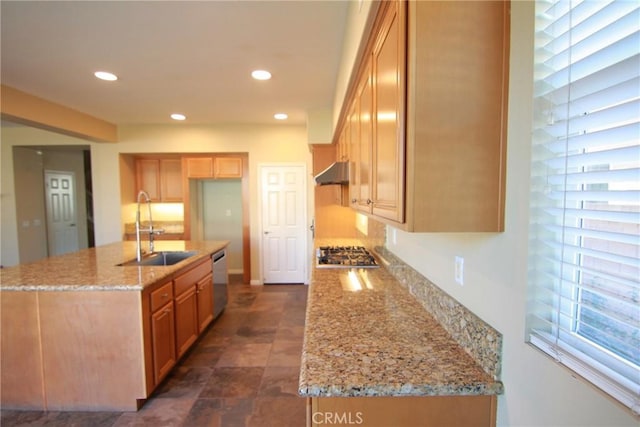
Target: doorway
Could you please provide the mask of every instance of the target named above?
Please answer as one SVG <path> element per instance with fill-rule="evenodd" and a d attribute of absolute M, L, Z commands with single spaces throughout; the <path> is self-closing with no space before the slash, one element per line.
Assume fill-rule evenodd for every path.
<path fill-rule="evenodd" d="M 45 170 L 45 196 L 48 250 L 49 256 L 61 255 L 66 253 L 78 251 L 79 247 L 77 217 L 75 173 L 68 171 L 55 171 Z"/>
<path fill-rule="evenodd" d="M 59 253 L 55 246 L 50 245 L 49 227 L 47 221 L 48 210 L 47 206 L 46 171 L 64 171 L 73 175 L 75 181 L 73 199 L 75 207 L 77 243 L 77 250 L 94 246 L 93 212 L 90 147 L 84 145 L 62 146 L 51 145 L 49 146 L 13 146 L 14 187 L 16 198 L 16 213 L 18 229 L 17 238 L 18 253 L 16 259 L 16 263 L 32 262 Z"/>
<path fill-rule="evenodd" d="M 227 255 L 228 270 L 229 274 L 242 274 L 244 270 L 243 261 L 243 227 L 242 220 L 243 216 L 242 189 L 242 184 L 240 180 L 201 180 L 201 191 L 199 191 L 201 211 L 202 239 L 207 240 L 228 240 Z"/>
<path fill-rule="evenodd" d="M 291 164 L 289 165 L 260 165 L 260 186 L 261 230 L 262 234 L 261 249 L 263 283 L 267 284 L 282 283 L 304 283 L 306 278 L 307 258 L 306 165 Z"/>

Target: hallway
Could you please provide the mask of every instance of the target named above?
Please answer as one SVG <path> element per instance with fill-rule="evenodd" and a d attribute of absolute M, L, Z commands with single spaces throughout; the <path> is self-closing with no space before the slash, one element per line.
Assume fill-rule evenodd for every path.
<path fill-rule="evenodd" d="M 239 283 L 241 276 L 231 276 L 228 307 L 176 367 L 165 381 L 139 411 L 134 413 L 82 412 L 1 411 L 0 426 L 41 426 L 117 427 L 136 426 L 171 427 L 177 426 L 192 427 L 299 427 L 305 425 L 305 399 L 297 395 L 298 381 L 305 315 L 307 285 L 277 285 L 255 286 Z"/>

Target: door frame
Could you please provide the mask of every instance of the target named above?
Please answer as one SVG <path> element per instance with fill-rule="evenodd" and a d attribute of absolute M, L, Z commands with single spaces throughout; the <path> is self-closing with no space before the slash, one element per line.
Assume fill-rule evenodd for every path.
<path fill-rule="evenodd" d="M 264 234 L 265 228 L 263 222 L 263 184 L 261 179 L 264 168 L 301 167 L 304 181 L 302 187 L 303 192 L 302 197 L 304 201 L 303 206 L 303 223 L 305 224 L 302 238 L 305 251 L 308 250 L 308 230 L 307 226 L 309 218 L 308 205 L 308 184 L 307 175 L 308 171 L 306 163 L 298 162 L 292 162 L 288 163 L 261 163 L 257 165 L 257 204 L 258 226 L 259 240 L 258 244 L 259 250 L 260 280 L 251 280 L 251 285 L 264 285 L 264 280 L 265 276 L 264 271 Z M 307 260 L 302 266 L 303 270 L 303 283 L 308 284 L 309 278 L 309 264 Z"/>

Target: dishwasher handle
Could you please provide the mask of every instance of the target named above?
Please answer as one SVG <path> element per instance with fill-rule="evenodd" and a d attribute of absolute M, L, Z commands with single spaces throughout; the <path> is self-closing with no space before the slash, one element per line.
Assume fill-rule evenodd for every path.
<path fill-rule="evenodd" d="M 213 255 L 213 262 L 214 264 L 218 262 L 223 258 L 226 256 L 226 251 L 223 250 Z"/>

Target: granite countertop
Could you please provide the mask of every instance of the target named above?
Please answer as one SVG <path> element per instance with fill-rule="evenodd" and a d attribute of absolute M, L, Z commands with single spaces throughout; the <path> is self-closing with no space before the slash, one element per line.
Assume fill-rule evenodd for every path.
<path fill-rule="evenodd" d="M 473 395 L 490 395 L 503 393 L 502 383 L 493 379 L 476 362 L 408 292 L 385 268 L 375 269 L 314 269 L 309 291 L 299 387 L 299 395 L 313 397 Z"/>
<path fill-rule="evenodd" d="M 111 291 L 115 290 L 130 291 L 139 291 L 152 284 L 176 273 L 193 262 L 206 257 L 228 245 L 229 241 L 155 241 L 155 251 L 194 251 L 198 254 L 171 266 L 131 266 L 123 267 L 116 264 L 134 259 L 136 255 L 136 241 L 124 241 L 48 258 L 34 262 L 0 269 L 0 291 Z M 143 244 L 143 249 L 148 249 L 146 240 Z"/>

